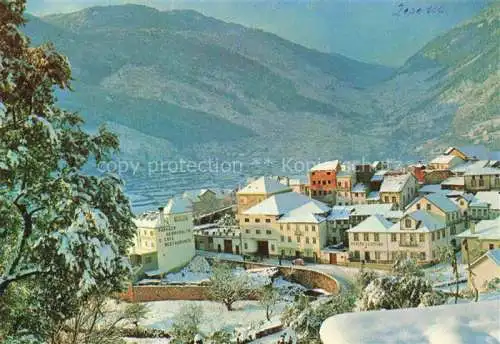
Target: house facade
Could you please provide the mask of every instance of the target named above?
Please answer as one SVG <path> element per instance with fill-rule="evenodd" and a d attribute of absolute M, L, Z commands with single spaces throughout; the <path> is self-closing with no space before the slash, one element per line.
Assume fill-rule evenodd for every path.
<path fill-rule="evenodd" d="M 353 203 L 351 191 L 353 187 L 356 183 L 356 173 L 349 171 L 342 171 L 337 174 L 336 202 L 337 205 L 349 205 Z"/>
<path fill-rule="evenodd" d="M 477 287 L 479 291 L 486 291 L 488 283 L 496 278 L 500 278 L 500 248 L 496 248 L 485 253 L 481 256 L 471 263 L 471 269 L 474 280 L 474 283 Z M 469 279 L 469 285 L 471 282 Z"/>
<path fill-rule="evenodd" d="M 331 203 L 335 202 L 335 194 L 337 186 L 337 175 L 341 170 L 341 165 L 339 160 L 334 160 L 321 163 L 313 166 L 309 172 L 309 185 L 311 197 L 320 200 Z"/>
<path fill-rule="evenodd" d="M 461 164 L 464 163 L 464 160 L 454 155 L 440 155 L 429 162 L 428 167 L 429 169 L 438 170 L 449 170 L 456 166 Z"/>
<path fill-rule="evenodd" d="M 401 256 L 412 258 L 422 263 L 430 262 L 438 258 L 438 252 L 439 248 L 448 244 L 450 234 L 443 219 L 438 216 L 422 211 L 417 211 L 406 214 L 395 224 L 387 220 L 383 215 L 374 215 L 364 221 L 356 226 L 348 230 L 349 236 L 349 251 L 353 260 L 361 260 L 367 262 L 388 263 L 392 263 Z"/>
<path fill-rule="evenodd" d="M 326 204 L 297 193 L 291 192 L 274 195 L 242 213 L 239 220 L 244 254 L 253 254 L 261 256 L 277 256 L 281 255 L 293 257 L 297 256 L 313 258 L 319 257 L 321 247 L 325 245 L 327 240 L 326 219 L 330 209 Z"/>
<path fill-rule="evenodd" d="M 469 252 L 470 259 L 473 260 L 485 252 L 496 248 L 500 248 L 500 217 L 493 220 L 485 220 L 481 221 L 476 224 L 471 224 L 470 228 L 457 236 L 461 240 L 462 256 L 467 259 L 466 247 Z"/>
<path fill-rule="evenodd" d="M 193 215 L 191 205 L 188 200 L 181 198 L 171 198 L 166 206 L 161 208 L 157 211 L 144 213 L 137 218 L 135 222 L 137 229 L 134 245 L 129 253 L 130 259 L 133 266 L 141 266 L 144 271 L 153 270 L 158 270 L 161 272 L 167 272 L 186 264 L 195 256 L 195 250 L 193 230 Z"/>
<path fill-rule="evenodd" d="M 485 168 L 469 169 L 464 175 L 464 187 L 467 192 L 473 192 L 495 190 L 500 190 L 500 168 L 484 167 Z"/>
<path fill-rule="evenodd" d="M 397 175 L 387 175 L 385 176 L 380 188 L 380 201 L 383 203 L 390 203 L 394 205 L 396 209 L 404 209 L 404 207 L 414 199 L 417 194 L 418 188 L 416 179 L 410 172 L 405 174 Z"/>

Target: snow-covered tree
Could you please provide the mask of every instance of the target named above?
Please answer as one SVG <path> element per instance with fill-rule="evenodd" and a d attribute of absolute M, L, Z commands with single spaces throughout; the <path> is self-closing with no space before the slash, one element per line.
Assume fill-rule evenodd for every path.
<path fill-rule="evenodd" d="M 432 292 L 432 287 L 429 281 L 417 276 L 407 275 L 401 276 L 382 276 L 375 279 L 363 290 L 358 305 L 359 309 L 363 311 L 386 309 L 394 309 L 416 307 L 420 305 L 422 296 L 427 293 Z"/>
<path fill-rule="evenodd" d="M 449 245 L 450 246 L 438 247 L 438 253 L 439 261 L 445 263 L 450 264 L 453 274 L 455 278 L 455 294 L 454 292 L 455 300 L 455 305 L 458 301 L 459 293 L 459 281 L 460 277 L 458 269 L 457 255 L 453 246 Z"/>
<path fill-rule="evenodd" d="M 276 305 L 280 299 L 280 295 L 278 291 L 272 285 L 267 285 L 263 287 L 258 291 L 259 299 L 259 303 L 264 307 L 266 314 L 266 320 L 270 321 Z"/>
<path fill-rule="evenodd" d="M 172 325 L 173 344 L 182 344 L 191 343 L 195 336 L 199 335 L 199 327 L 202 321 L 203 317 L 203 308 L 199 305 L 190 303 L 182 307 L 177 315 L 175 316 L 173 326 Z"/>
<path fill-rule="evenodd" d="M 372 270 L 368 270 L 362 267 L 359 272 L 355 275 L 354 282 L 354 289 L 357 294 L 361 294 L 366 287 L 375 279 L 379 277 L 379 273 L 377 272 Z"/>
<path fill-rule="evenodd" d="M 234 302 L 247 299 L 251 294 L 255 292 L 251 285 L 250 277 L 246 274 L 235 274 L 229 264 L 216 264 L 213 268 L 213 272 L 210 279 L 209 294 L 212 300 L 223 303 L 226 307 L 228 311 L 232 311 L 232 306 Z"/>
<path fill-rule="evenodd" d="M 222 227 L 229 227 L 237 225 L 237 221 L 236 221 L 235 217 L 229 214 L 224 214 L 217 222 L 218 225 Z"/>
<path fill-rule="evenodd" d="M 62 110 L 56 104 L 54 88 L 69 89 L 71 74 L 69 63 L 51 44 L 33 47 L 20 29 L 24 22 L 25 0 L 0 0 L 0 305 L 0 311 L 4 311 L 0 325 L 0 337 L 19 336 L 21 330 L 26 337 L 31 333 L 44 340 L 48 340 L 53 327 L 70 319 L 76 312 L 75 306 L 98 288 L 110 293 L 121 289 L 129 271 L 128 261 L 124 259 L 135 232 L 129 202 L 123 193 L 121 180 L 115 175 L 93 176 L 82 173 L 83 166 L 105 162 L 118 148 L 118 138 L 102 127 L 93 136 L 82 129 L 82 119 L 78 114 Z M 9 303 L 14 299 L 5 295 L 24 289 L 30 318 L 42 320 L 27 323 L 22 329 L 9 323 L 17 319 Z"/>
<path fill-rule="evenodd" d="M 284 325 L 293 329 L 296 334 L 298 340 L 298 344 L 321 344 L 319 333 L 321 325 L 327 318 L 337 314 L 352 312 L 354 308 L 356 299 L 355 295 L 350 293 L 341 293 L 343 294 L 328 297 L 312 301 L 306 296 L 302 295 L 297 298 L 294 303 L 286 308 L 282 315 L 281 319 Z"/>
<path fill-rule="evenodd" d="M 415 260 L 405 256 L 399 256 L 395 261 L 392 267 L 392 273 L 399 276 L 406 275 L 416 276 L 419 277 L 423 277 L 424 273 L 422 269 Z"/>

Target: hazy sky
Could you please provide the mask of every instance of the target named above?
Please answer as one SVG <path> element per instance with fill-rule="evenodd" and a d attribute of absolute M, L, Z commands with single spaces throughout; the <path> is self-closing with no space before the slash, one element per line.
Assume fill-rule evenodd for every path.
<path fill-rule="evenodd" d="M 363 61 L 394 66 L 401 65 L 408 58 L 434 37 L 445 32 L 458 23 L 469 18 L 481 10 L 489 0 L 317 0 L 208 0 L 132 0 L 28 0 L 28 12 L 38 15 L 60 12 L 69 12 L 96 5 L 114 5 L 128 3 L 140 3 L 163 10 L 178 9 L 193 9 L 216 18 L 266 30 L 303 45 L 323 51 L 339 53 Z M 419 7 L 425 10 L 432 5 L 431 14 L 409 15 L 397 16 L 401 2 L 410 9 Z"/>

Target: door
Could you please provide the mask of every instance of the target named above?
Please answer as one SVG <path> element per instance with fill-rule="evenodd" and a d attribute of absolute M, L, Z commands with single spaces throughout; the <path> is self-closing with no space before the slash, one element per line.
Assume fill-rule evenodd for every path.
<path fill-rule="evenodd" d="M 227 253 L 233 253 L 232 250 L 232 240 L 224 240 L 224 252 Z"/>
<path fill-rule="evenodd" d="M 239 255 L 240 253 L 239 245 L 236 245 L 235 247 L 235 251 L 236 255 Z"/>
<path fill-rule="evenodd" d="M 269 252 L 268 241 L 258 241 L 257 244 L 257 252 L 259 256 L 263 256 L 267 257 L 269 256 Z"/>
<path fill-rule="evenodd" d="M 296 258 L 300 258 L 300 251 L 295 251 L 295 256 Z"/>
<path fill-rule="evenodd" d="M 329 256 L 330 264 L 337 264 L 337 258 L 335 253 L 330 253 Z"/>
<path fill-rule="evenodd" d="M 368 251 L 364 253 L 365 259 L 363 260 L 367 261 L 370 261 L 370 251 L 369 253 Z"/>

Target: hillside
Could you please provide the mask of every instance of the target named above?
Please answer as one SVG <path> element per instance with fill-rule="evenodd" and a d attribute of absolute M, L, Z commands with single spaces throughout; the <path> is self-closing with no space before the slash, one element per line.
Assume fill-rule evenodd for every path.
<path fill-rule="evenodd" d="M 405 63 L 390 80 L 374 87 L 370 94 L 377 100 L 378 105 L 387 109 L 386 117 L 394 131 L 401 135 L 399 139 L 416 146 L 417 150 L 426 153 L 433 149 L 438 150 L 451 144 L 479 143 L 498 149 L 500 145 L 500 79 L 499 66 L 500 56 L 498 45 L 500 38 L 500 28 L 499 23 L 500 5 L 496 3 L 477 16 L 459 25 L 443 35 L 433 40 Z"/>
<path fill-rule="evenodd" d="M 321 53 L 290 42 L 272 34 L 217 20 L 192 11 L 172 11 L 164 12 L 138 5 L 96 7 L 73 13 L 31 19 L 25 30 L 38 42 L 50 38 L 62 52 L 68 55 L 73 67 L 75 93 L 64 97 L 64 105 L 81 111 L 91 126 L 103 120 L 133 129 L 145 134 L 165 141 L 167 154 L 174 151 L 190 157 L 211 156 L 225 158 L 238 156 L 307 157 L 313 152 L 323 157 L 339 154 L 356 154 L 351 138 L 347 139 L 345 135 L 360 129 L 379 114 L 373 110 L 370 99 L 365 98 L 362 90 L 389 77 L 393 71 L 389 68 L 358 62 L 339 55 Z"/>
<path fill-rule="evenodd" d="M 202 159 L 237 160 L 246 164 L 244 170 L 233 175 L 169 177 L 178 189 L 204 183 L 233 185 L 249 174 L 270 173 L 294 173 L 282 169 L 282 159 L 313 160 L 331 158 L 358 159 L 362 157 L 402 159 L 428 155 L 432 149 L 440 149 L 447 145 L 477 142 L 496 148 L 500 146 L 498 99 L 498 51 L 495 43 L 499 41 L 498 4 L 431 41 L 397 70 L 359 62 L 337 54 L 327 54 L 306 48 L 269 33 L 214 19 L 189 10 L 161 11 L 138 5 L 92 7 L 78 12 L 40 18 L 30 17 L 26 30 L 36 44 L 49 39 L 70 58 L 73 70 L 75 93 L 59 95 L 60 104 L 83 114 L 91 131 L 101 122 L 107 121 L 122 137 L 122 158 L 143 162 L 159 159 Z M 165 189 L 165 176 L 151 176 L 142 174 L 147 181 Z M 268 160 L 267 164 L 258 163 L 257 159 Z"/>

